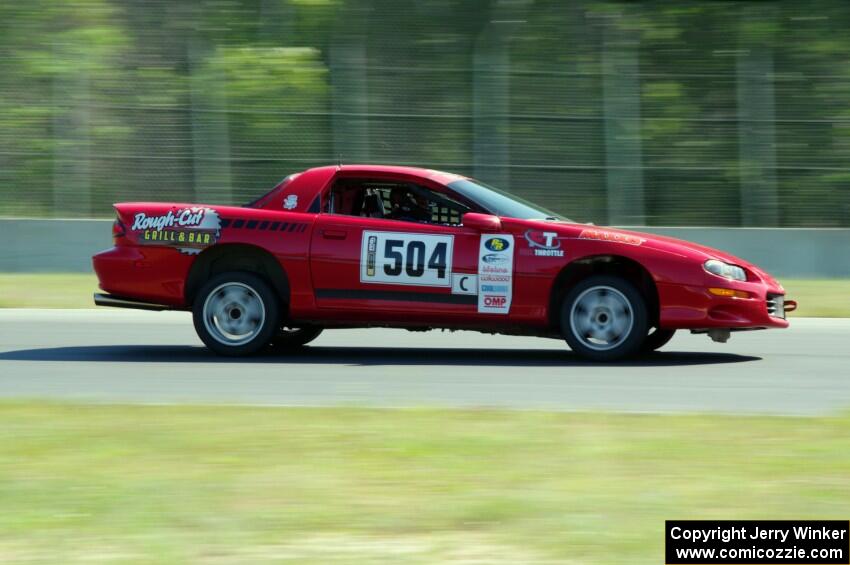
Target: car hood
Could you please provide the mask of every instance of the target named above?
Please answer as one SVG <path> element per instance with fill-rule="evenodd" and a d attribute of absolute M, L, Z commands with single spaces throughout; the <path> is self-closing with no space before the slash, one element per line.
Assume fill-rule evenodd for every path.
<path fill-rule="evenodd" d="M 649 233 L 602 226 L 538 220 L 527 221 L 531 229 L 554 231 L 566 237 L 585 238 L 588 233 L 608 237 L 615 235 L 623 236 L 627 238 L 639 238 L 641 247 L 673 254 L 702 263 L 709 259 L 715 259 L 741 266 L 754 272 L 771 282 L 776 282 L 770 275 L 757 266 L 741 258 L 721 250 L 676 238 Z"/>

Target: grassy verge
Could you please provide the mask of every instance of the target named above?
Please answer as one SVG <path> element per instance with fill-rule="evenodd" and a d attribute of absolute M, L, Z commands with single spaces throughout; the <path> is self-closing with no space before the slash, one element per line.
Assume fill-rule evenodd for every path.
<path fill-rule="evenodd" d="M 663 520 L 670 518 L 845 518 L 850 502 L 850 417 L 812 419 L 749 417 L 563 414 L 541 412 L 90 406 L 16 403 L 0 405 L 0 556 L 13 562 L 312 563 L 551 563 L 658 563 L 662 558 Z"/>
<path fill-rule="evenodd" d="M 88 274 L 20 274 L 0 273 L 0 307 L 69 308 L 79 308 L 94 307 L 91 296 L 97 289 L 97 282 L 95 276 Z M 794 316 L 839 317 L 850 317 L 850 280 L 783 279 L 782 281 L 790 298 L 797 300 L 801 306 Z"/>
<path fill-rule="evenodd" d="M 832 317 L 850 317 L 850 279 L 823 280 L 793 279 L 782 279 L 782 283 L 785 288 L 788 297 L 797 301 L 799 305 L 798 309 L 791 316 Z"/>
<path fill-rule="evenodd" d="M 97 279 L 93 274 L 77 273 L 39 273 L 35 274 L 13 273 L 0 273 L 0 308 L 83 308 L 94 307 L 92 294 L 97 291 Z"/>

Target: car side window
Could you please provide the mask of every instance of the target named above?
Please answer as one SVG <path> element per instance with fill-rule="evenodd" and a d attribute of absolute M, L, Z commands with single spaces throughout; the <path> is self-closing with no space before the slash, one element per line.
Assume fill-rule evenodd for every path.
<path fill-rule="evenodd" d="M 422 223 L 453 226 L 460 225 L 462 214 L 473 210 L 470 206 L 447 194 L 432 190 L 414 183 L 381 179 L 339 179 L 330 189 L 323 212 L 328 213 Z"/>

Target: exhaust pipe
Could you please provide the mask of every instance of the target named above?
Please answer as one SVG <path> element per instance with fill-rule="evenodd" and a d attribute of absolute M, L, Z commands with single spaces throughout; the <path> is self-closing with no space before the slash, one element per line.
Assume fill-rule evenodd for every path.
<path fill-rule="evenodd" d="M 104 306 L 122 308 L 157 311 L 170 310 L 170 306 L 122 298 L 107 294 L 99 293 L 94 293 L 94 303 L 98 306 Z"/>

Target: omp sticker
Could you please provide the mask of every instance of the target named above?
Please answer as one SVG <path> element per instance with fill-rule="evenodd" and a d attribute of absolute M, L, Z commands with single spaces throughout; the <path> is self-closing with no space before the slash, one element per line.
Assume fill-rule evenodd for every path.
<path fill-rule="evenodd" d="M 452 294 L 463 294 L 474 295 L 478 293 L 478 279 L 477 275 L 472 274 L 454 273 L 452 275 Z"/>
<path fill-rule="evenodd" d="M 285 210 L 291 210 L 297 207 L 298 203 L 298 199 L 297 195 L 291 194 L 284 199 L 283 206 Z"/>
<path fill-rule="evenodd" d="M 513 236 L 508 234 L 488 234 L 481 236 L 479 251 L 478 278 L 479 285 L 478 302 L 478 313 L 509 314 L 512 298 L 512 289 L 514 242 Z"/>
<path fill-rule="evenodd" d="M 220 236 L 221 220 L 217 212 L 209 208 L 193 207 L 182 209 L 173 210 L 165 214 L 157 216 L 148 216 L 143 212 L 135 213 L 131 231 L 136 232 L 138 243 L 148 245 L 162 245 L 176 247 L 180 252 L 190 254 L 198 254 L 203 249 L 215 243 Z"/>
<path fill-rule="evenodd" d="M 453 236 L 402 232 L 364 231 L 361 244 L 360 281 L 364 283 L 373 283 L 440 287 L 452 287 L 451 275 L 453 251 Z"/>

